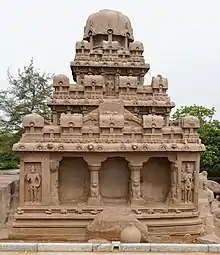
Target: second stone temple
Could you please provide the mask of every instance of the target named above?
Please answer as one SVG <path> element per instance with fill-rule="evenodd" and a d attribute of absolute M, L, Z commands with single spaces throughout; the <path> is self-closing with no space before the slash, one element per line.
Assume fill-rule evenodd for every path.
<path fill-rule="evenodd" d="M 89 16 L 85 26 L 83 40 L 76 43 L 76 54 L 71 66 L 72 73 L 75 84 L 70 84 L 68 77 L 61 75 L 55 76 L 53 82 L 54 91 L 52 100 L 49 104 L 52 110 L 53 118 L 52 123 L 48 123 L 37 112 L 23 117 L 24 132 L 20 141 L 12 147 L 20 154 L 20 200 L 11 237 L 19 239 L 58 239 L 80 241 L 86 241 L 87 226 L 107 207 L 129 208 L 141 223 L 147 226 L 149 236 L 168 235 L 177 241 L 188 234 L 195 238 L 202 232 L 198 209 L 198 181 L 200 165 L 200 154 L 205 149 L 198 136 L 199 121 L 196 117 L 187 116 L 178 121 L 170 121 L 170 110 L 175 106 L 167 94 L 168 80 L 160 75 L 153 77 L 150 85 L 144 85 L 144 77 L 151 67 L 145 61 L 143 55 L 144 48 L 141 42 L 134 41 L 132 27 L 129 19 L 119 11 L 103 10 Z"/>

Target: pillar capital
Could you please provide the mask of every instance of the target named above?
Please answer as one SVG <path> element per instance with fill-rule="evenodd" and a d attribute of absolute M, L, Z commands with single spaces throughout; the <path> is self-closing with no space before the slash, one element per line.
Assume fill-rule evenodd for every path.
<path fill-rule="evenodd" d="M 102 162 L 104 162 L 106 160 L 107 156 L 103 155 L 97 155 L 95 156 L 91 154 L 89 155 L 84 155 L 83 158 L 88 165 L 89 166 L 97 166 L 101 167 Z"/>
<path fill-rule="evenodd" d="M 142 169 L 143 165 L 144 164 L 134 164 L 130 162 L 128 165 L 131 171 L 140 171 Z"/>
<path fill-rule="evenodd" d="M 50 170 L 51 172 L 55 172 L 58 171 L 60 162 L 59 160 L 50 160 Z"/>
<path fill-rule="evenodd" d="M 88 167 L 90 171 L 99 171 L 101 167 L 101 164 L 89 164 Z"/>
<path fill-rule="evenodd" d="M 144 163 L 148 161 L 149 159 L 149 157 L 144 155 L 128 155 L 127 154 L 126 159 L 129 165 L 134 166 L 142 167 Z"/>

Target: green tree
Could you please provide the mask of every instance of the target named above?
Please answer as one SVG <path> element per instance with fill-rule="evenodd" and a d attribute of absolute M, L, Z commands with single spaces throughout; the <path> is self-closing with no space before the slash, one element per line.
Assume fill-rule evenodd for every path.
<path fill-rule="evenodd" d="M 210 109 L 203 106 L 193 105 L 191 106 L 183 106 L 177 109 L 176 110 L 173 115 L 172 118 L 176 120 L 188 115 L 194 116 L 199 118 L 201 126 L 205 123 L 209 123 L 212 122 L 213 117 L 215 113 L 215 109 L 214 107 Z"/>
<path fill-rule="evenodd" d="M 17 77 L 12 76 L 10 71 L 8 69 L 8 77 L 9 85 L 7 89 L 0 91 L 0 114 L 1 112 L 0 121 L 0 169 L 9 169 L 13 168 L 18 167 L 18 158 L 16 154 L 12 152 L 12 148 L 13 144 L 17 142 L 20 138 L 22 134 L 22 117 L 27 114 L 29 114 L 34 110 L 45 118 L 45 119 L 50 120 L 51 116 L 50 108 L 47 105 L 47 100 L 51 97 L 52 89 L 51 78 L 52 80 L 52 75 L 45 73 L 40 72 L 39 70 L 35 68 L 33 60 L 31 60 L 29 65 L 25 66 L 23 70 L 18 70 Z"/>
<path fill-rule="evenodd" d="M 203 106 L 194 105 L 190 106 L 181 107 L 175 111 L 172 117 L 175 120 L 183 117 L 189 115 L 198 117 L 200 120 L 200 128 L 199 132 L 202 143 L 206 146 L 206 151 L 202 154 L 201 161 L 201 169 L 209 172 L 210 176 L 220 176 L 220 121 L 213 119 L 215 113 L 215 109 L 214 107 L 210 109 Z"/>
<path fill-rule="evenodd" d="M 11 149 L 14 143 L 15 143 L 19 140 L 20 136 L 19 133 L 14 133 L 7 131 L 0 131 L 0 145 L 1 143 L 0 150 L 0 169 L 10 169 L 17 168 L 18 166 L 18 157 Z"/>
<path fill-rule="evenodd" d="M 8 69 L 8 75 L 9 87 L 5 90 L 0 90 L 0 110 L 3 114 L 4 118 L 2 120 L 2 129 L 17 131 L 21 130 L 21 124 L 23 116 L 30 113 L 34 110 L 41 115 L 47 119 L 50 119 L 51 115 L 50 109 L 47 105 L 47 100 L 50 98 L 52 90 L 51 81 L 52 75 L 46 73 L 42 73 L 34 67 L 34 63 L 32 59 L 29 65 L 24 67 L 23 71 L 18 70 L 17 77 L 13 77 L 10 71 Z"/>

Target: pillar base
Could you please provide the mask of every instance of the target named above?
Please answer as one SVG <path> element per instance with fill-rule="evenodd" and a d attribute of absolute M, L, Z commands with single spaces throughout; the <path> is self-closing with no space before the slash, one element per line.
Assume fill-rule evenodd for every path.
<path fill-rule="evenodd" d="M 91 198 L 91 196 L 88 200 L 88 201 L 87 205 L 92 206 L 98 206 L 102 204 L 101 202 L 101 198 Z"/>
<path fill-rule="evenodd" d="M 142 198 L 138 198 L 140 199 L 132 199 L 131 202 L 132 207 L 133 206 L 140 205 L 144 205 L 145 203 L 144 199 Z"/>

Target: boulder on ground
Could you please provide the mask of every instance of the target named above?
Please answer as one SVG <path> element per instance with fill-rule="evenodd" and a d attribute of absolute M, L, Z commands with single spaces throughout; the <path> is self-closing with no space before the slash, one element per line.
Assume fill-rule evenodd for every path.
<path fill-rule="evenodd" d="M 136 215 L 129 209 L 115 207 L 113 208 L 107 208 L 105 209 L 95 217 L 91 224 L 90 223 L 87 227 L 87 240 L 92 239 L 105 239 L 109 241 L 119 241 L 121 232 L 124 228 L 130 225 L 130 223 L 134 223 L 135 227 L 140 230 L 142 239 L 141 241 L 143 242 L 147 242 L 148 236 L 148 228 L 137 220 Z"/>

